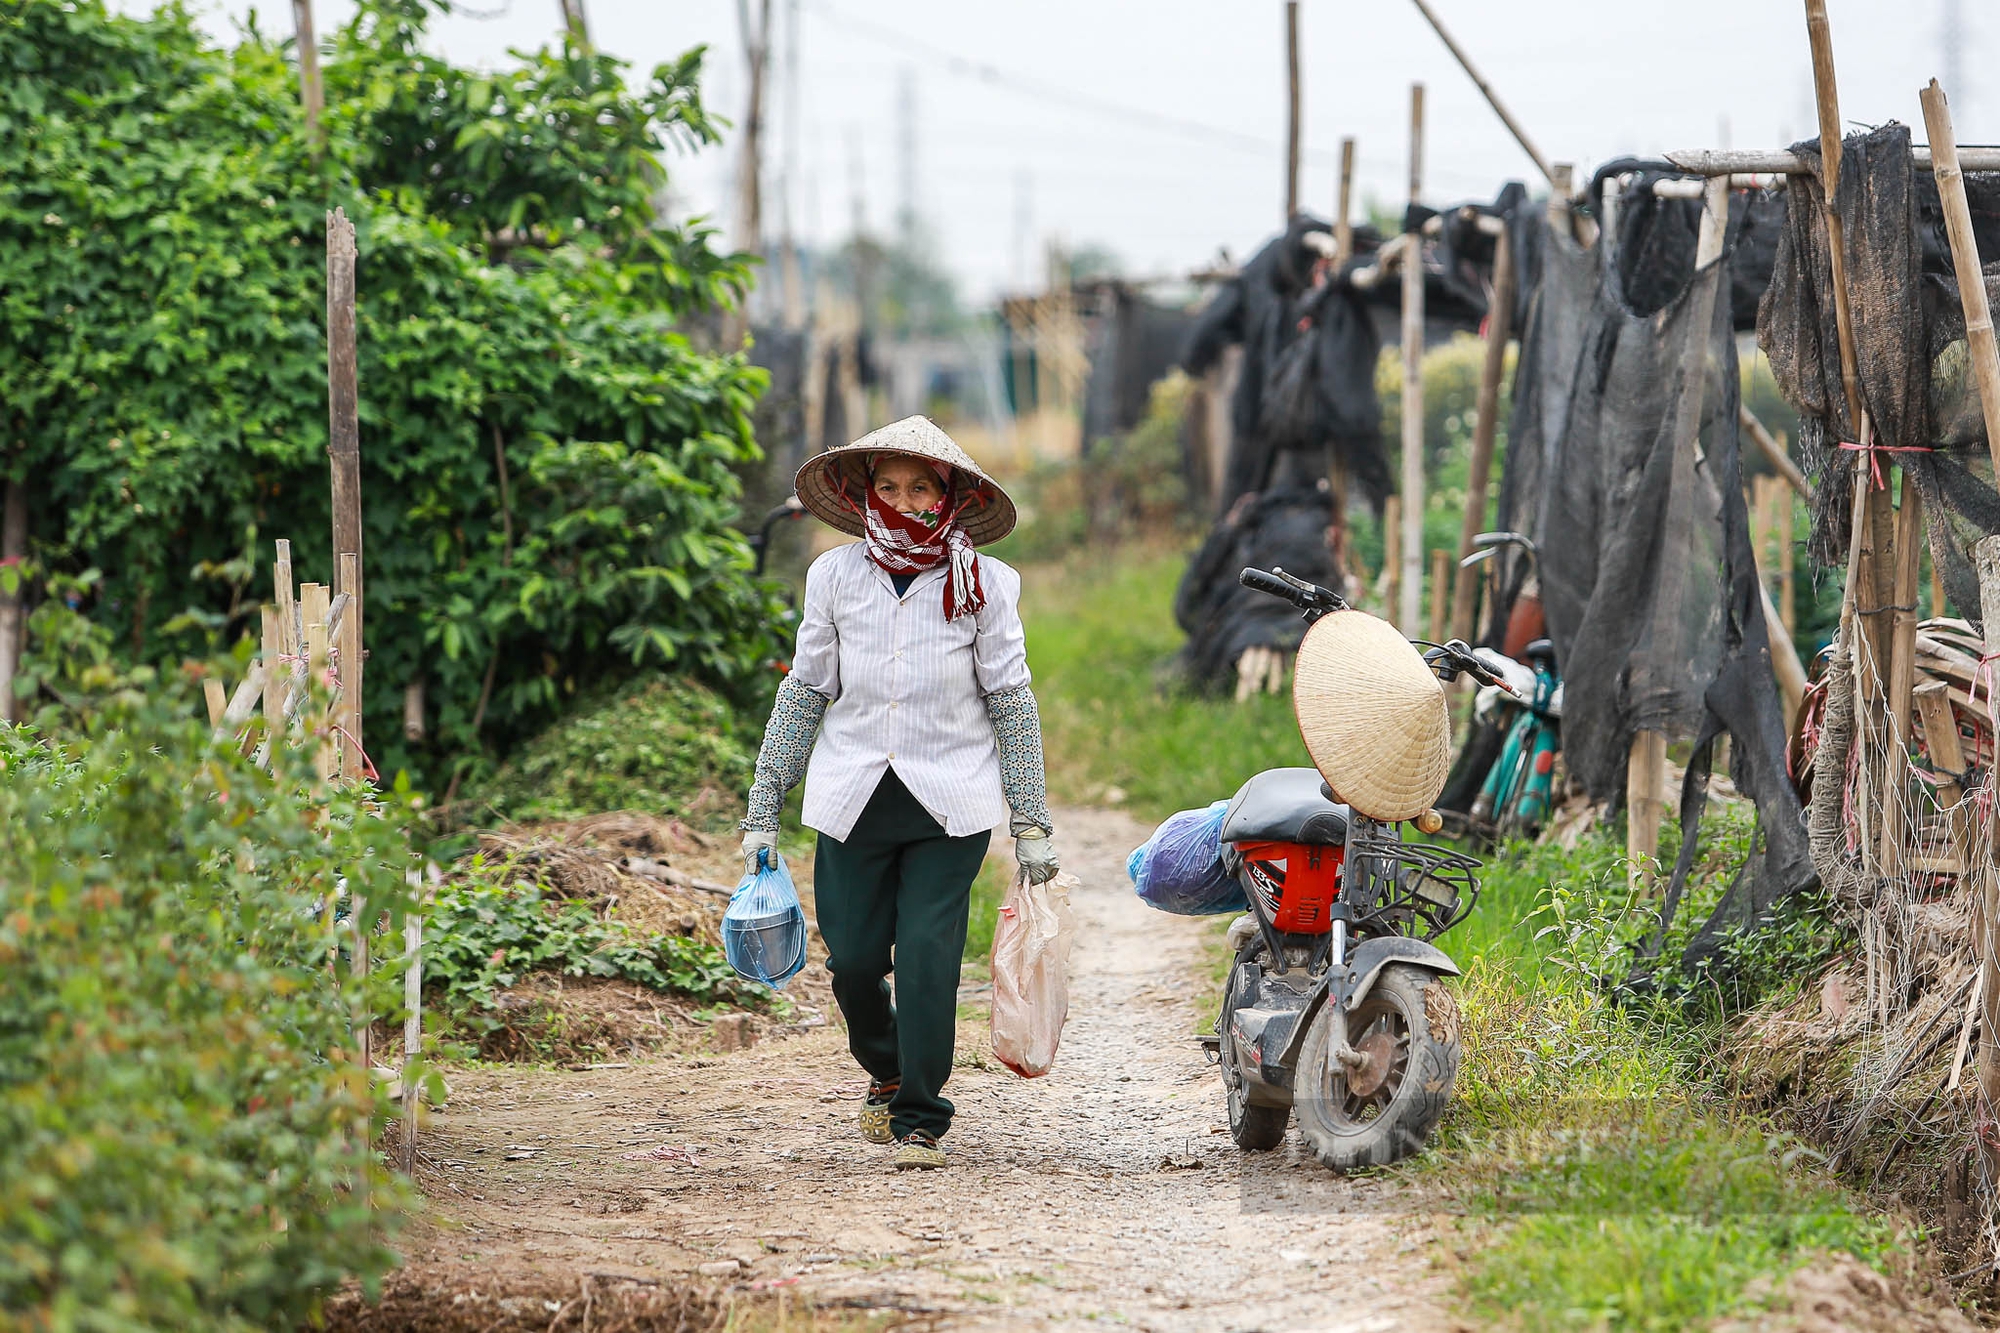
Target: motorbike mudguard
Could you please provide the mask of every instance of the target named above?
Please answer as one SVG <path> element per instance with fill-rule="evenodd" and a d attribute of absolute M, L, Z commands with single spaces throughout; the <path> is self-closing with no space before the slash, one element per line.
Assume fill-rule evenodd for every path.
<path fill-rule="evenodd" d="M 1460 975 L 1460 970 L 1446 953 L 1426 941 L 1400 936 L 1381 936 L 1362 941 L 1350 951 L 1345 967 L 1331 968 L 1316 984 L 1278 1062 L 1286 1069 L 1294 1067 L 1306 1036 L 1321 1009 L 1331 996 L 1342 1009 L 1350 1008 L 1365 998 L 1384 966 L 1401 961 L 1443 975 Z"/>

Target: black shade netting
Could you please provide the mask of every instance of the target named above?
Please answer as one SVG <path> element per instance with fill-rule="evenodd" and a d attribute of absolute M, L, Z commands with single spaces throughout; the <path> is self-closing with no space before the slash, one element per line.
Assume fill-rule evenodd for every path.
<path fill-rule="evenodd" d="M 1901 465 L 1923 495 L 1931 553 L 1951 605 L 1976 622 L 1980 598 L 1969 549 L 1979 537 L 2000 531 L 2000 493 L 1995 492 L 1980 404 L 1966 349 L 1962 308 L 1934 176 L 1914 164 L 1908 127 L 1892 124 L 1844 139 L 1840 180 L 1834 203 L 1844 234 L 1845 273 L 1859 396 L 1873 435 L 1860 471 L 1887 480 L 1890 465 Z M 1826 202 L 1820 146 L 1816 140 L 1793 146 L 1811 171 L 1788 178 L 1789 213 L 1758 319 L 1758 339 L 1781 389 L 1801 416 L 1802 465 L 1816 483 L 1810 552 L 1822 565 L 1846 565 L 1859 441 L 1843 387 L 1830 253 L 1822 211 Z M 2000 174 L 1976 173 L 1963 176 L 1980 254 L 2000 259 Z M 2000 302 L 2000 263 L 1985 267 L 1988 297 Z"/>
<path fill-rule="evenodd" d="M 1302 479 L 1240 500 L 1217 524 L 1191 561 L 1176 592 L 1174 618 L 1188 638 L 1178 663 L 1186 681 L 1203 689 L 1218 689 L 1234 683 L 1237 658 L 1249 647 L 1268 647 L 1287 652 L 1297 649 L 1306 627 L 1296 608 L 1280 599 L 1242 587 L 1237 577 L 1244 567 L 1281 568 L 1312 583 L 1336 585 L 1334 561 L 1325 541 L 1332 511 L 1328 487 Z"/>
<path fill-rule="evenodd" d="M 1190 374 L 1203 375 L 1233 343 L 1244 349 L 1230 412 L 1232 438 L 1216 508 L 1227 511 L 1240 497 L 1270 488 L 1285 454 L 1305 454 L 1316 469 L 1336 460 L 1371 504 L 1378 505 L 1389 491 L 1389 469 L 1380 432 L 1381 411 L 1373 380 L 1380 342 L 1357 292 L 1341 278 L 1330 279 L 1308 236 L 1330 234 L 1329 225 L 1301 213 L 1282 235 L 1265 244 L 1201 309 L 1181 348 L 1180 362 Z"/>
<path fill-rule="evenodd" d="M 1681 797 L 1682 851 L 1669 882 L 1655 952 L 1679 904 L 1698 844 L 1713 742 L 1730 734 L 1736 784 L 1757 806 L 1762 837 L 1750 864 L 1689 948 L 1683 963 L 1696 965 L 1715 951 L 1719 921 L 1759 916 L 1774 900 L 1813 884 L 1802 811 L 1784 768 L 1785 735 L 1750 542 L 1737 442 L 1738 373 L 1728 289 L 1729 256 L 1693 273 L 1694 250 L 1657 233 L 1694 227 L 1698 213 L 1653 207 L 1641 213 L 1650 220 L 1588 250 L 1544 224 L 1534 252 L 1540 275 L 1524 327 L 1502 491 L 1502 524 L 1534 535 L 1540 545 L 1538 584 L 1566 686 L 1562 744 L 1569 769 L 1597 801 L 1623 802 L 1632 739 L 1643 729 L 1695 744 Z M 1627 286 L 1644 288 L 1646 308 L 1635 307 Z"/>
<path fill-rule="evenodd" d="M 1083 405 L 1083 439 L 1086 445 L 1135 427 L 1146 416 L 1152 386 L 1178 363 L 1195 318 L 1189 311 L 1156 303 L 1123 283 L 1111 283 L 1104 293 L 1105 309 L 1096 323 Z"/>

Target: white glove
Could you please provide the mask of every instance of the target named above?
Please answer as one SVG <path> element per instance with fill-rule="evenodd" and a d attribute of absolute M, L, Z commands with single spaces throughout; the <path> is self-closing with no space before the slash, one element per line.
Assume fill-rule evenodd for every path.
<path fill-rule="evenodd" d="M 1015 847 L 1017 862 L 1031 884 L 1045 883 L 1056 875 L 1060 868 L 1060 862 L 1048 834 L 1038 828 L 1030 828 L 1015 837 Z"/>
<path fill-rule="evenodd" d="M 745 862 L 746 874 L 755 872 L 758 868 L 758 853 L 768 849 L 771 853 L 770 860 L 774 865 L 777 857 L 777 831 L 752 829 L 745 832 L 741 845 L 742 855 Z"/>

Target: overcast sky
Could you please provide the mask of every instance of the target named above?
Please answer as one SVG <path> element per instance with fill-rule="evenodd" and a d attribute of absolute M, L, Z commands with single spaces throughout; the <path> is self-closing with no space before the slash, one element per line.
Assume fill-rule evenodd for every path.
<path fill-rule="evenodd" d="M 1279 224 L 1283 201 L 1284 53 L 1282 0 L 1012 0 L 1005 5 L 926 0 L 773 0 L 779 38 L 771 161 L 783 165 L 787 125 L 798 124 L 793 224 L 805 241 L 835 241 L 850 231 L 857 192 L 871 228 L 891 227 L 903 197 L 906 119 L 916 209 L 973 297 L 1011 286 L 1048 237 L 1110 246 L 1138 274 L 1173 274 L 1210 261 L 1220 247 L 1244 257 Z M 1815 133 L 1803 7 L 1799 0 L 1432 0 L 1547 157 L 1589 168 L 1609 157 L 1691 147 L 1778 147 Z M 1424 194 L 1433 204 L 1490 198 L 1507 178 L 1529 178 L 1532 167 L 1409 0 L 1303 0 L 1305 159 L 1301 197 L 1315 212 L 1331 211 L 1340 137 L 1359 139 L 1358 193 L 1398 208 L 1407 191 L 1410 83 L 1428 88 Z M 1947 73 L 1944 16 L 1955 0 L 1828 0 L 1845 116 L 1851 125 L 1899 119 L 1922 126 L 1918 87 Z M 738 118 L 747 88 L 733 0 L 585 0 L 594 42 L 644 70 L 698 43 L 711 48 L 705 94 L 716 111 Z M 559 0 L 485 0 L 434 25 L 434 45 L 456 61 L 491 67 L 556 35 Z M 678 197 L 689 210 L 729 221 L 733 144 L 669 163 Z M 1948 88 L 1961 143 L 2000 143 L 2000 86 Z M 1958 69 L 2000 69 L 2000 15 L 1989 5 L 1956 0 L 1963 16 Z M 220 37 L 253 8 L 246 0 L 189 0 Z M 798 13 L 798 115 L 787 115 L 790 13 Z M 322 34 L 351 16 L 352 0 L 313 0 Z M 289 31 L 289 7 L 264 0 L 263 26 Z M 767 225 L 777 227 L 778 199 L 767 195 Z M 125 10 L 149 8 L 148 0 L 113 0 Z"/>

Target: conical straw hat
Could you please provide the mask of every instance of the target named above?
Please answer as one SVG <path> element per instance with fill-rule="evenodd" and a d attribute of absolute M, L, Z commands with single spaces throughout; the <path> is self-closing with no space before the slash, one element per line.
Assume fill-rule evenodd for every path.
<path fill-rule="evenodd" d="M 1416 648 L 1386 621 L 1355 609 L 1326 614 L 1307 632 L 1297 655 L 1294 685 L 1294 710 L 1308 752 L 1333 793 L 1361 814 L 1387 823 L 1412 819 L 1431 807 L 1443 790 L 1450 767 L 1450 717 L 1444 690 Z"/>
<path fill-rule="evenodd" d="M 969 494 L 970 500 L 960 517 L 960 526 L 976 546 L 1000 540 L 1016 525 L 1016 509 L 1010 498 L 946 432 L 927 418 L 917 414 L 879 428 L 849 444 L 832 448 L 808 460 L 798 471 L 794 487 L 800 501 L 814 516 L 848 535 L 863 536 L 862 511 L 868 483 L 868 457 L 875 453 L 902 453 L 930 459 L 954 468 L 954 501 Z"/>

